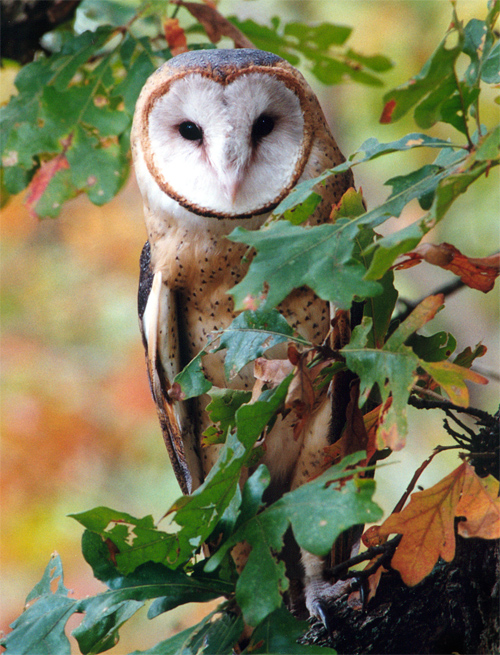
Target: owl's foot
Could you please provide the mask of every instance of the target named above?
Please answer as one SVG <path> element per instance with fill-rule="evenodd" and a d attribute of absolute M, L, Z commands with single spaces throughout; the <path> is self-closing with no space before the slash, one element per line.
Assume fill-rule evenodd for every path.
<path fill-rule="evenodd" d="M 329 607 L 333 601 L 349 593 L 352 589 L 351 580 L 340 580 L 333 584 L 322 580 L 309 580 L 306 585 L 305 594 L 305 600 L 306 606 L 311 616 L 319 619 L 325 628 L 331 640 L 333 634 L 333 626 L 329 614 Z"/>

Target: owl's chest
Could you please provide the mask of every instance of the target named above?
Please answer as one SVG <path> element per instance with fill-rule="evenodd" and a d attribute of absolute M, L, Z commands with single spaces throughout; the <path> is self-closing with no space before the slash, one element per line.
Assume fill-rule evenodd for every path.
<path fill-rule="evenodd" d="M 230 289 L 242 279 L 248 270 L 247 246 L 229 241 L 222 235 L 210 230 L 190 231 L 176 229 L 171 231 L 156 245 L 155 270 L 161 269 L 166 284 L 176 292 L 179 323 L 179 335 L 182 346 L 182 359 L 184 365 L 201 351 L 216 333 L 227 328 L 236 316 Z M 327 335 L 330 325 L 329 305 L 317 297 L 310 289 L 303 287 L 292 292 L 278 308 L 293 328 L 303 337 L 313 344 L 320 344 Z M 224 380 L 224 351 L 203 357 L 203 364 L 207 377 L 217 386 L 223 387 L 228 385 L 240 388 L 249 388 L 253 383 L 253 377 L 250 370 L 245 370 L 233 380 Z M 286 344 L 280 353 L 272 353 L 272 357 L 286 357 Z"/>

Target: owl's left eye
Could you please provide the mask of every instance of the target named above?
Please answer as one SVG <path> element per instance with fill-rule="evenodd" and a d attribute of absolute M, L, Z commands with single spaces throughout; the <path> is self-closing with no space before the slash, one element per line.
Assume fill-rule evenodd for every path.
<path fill-rule="evenodd" d="M 187 140 L 194 141 L 198 140 L 201 141 L 203 137 L 203 133 L 200 127 L 193 122 L 189 121 L 185 121 L 180 124 L 178 129 L 180 134 L 183 138 Z"/>
<path fill-rule="evenodd" d="M 275 119 L 271 116 L 267 114 L 262 114 L 253 122 L 251 137 L 254 144 L 258 143 L 260 140 L 270 134 L 274 128 L 275 124 Z"/>

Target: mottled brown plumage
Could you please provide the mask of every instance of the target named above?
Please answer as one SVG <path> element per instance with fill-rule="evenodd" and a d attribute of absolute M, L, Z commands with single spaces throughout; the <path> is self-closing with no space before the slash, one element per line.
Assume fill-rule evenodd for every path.
<path fill-rule="evenodd" d="M 172 400 L 169 393 L 175 374 L 204 347 L 211 332 L 226 328 L 235 317 L 232 300 L 227 291 L 244 277 L 249 263 L 241 261 L 247 247 L 224 238 L 238 225 L 257 230 L 271 211 L 299 181 L 309 179 L 344 161 L 329 129 L 316 97 L 299 72 L 277 56 L 255 50 L 221 51 L 194 51 L 170 60 L 149 78 L 137 102 L 132 137 L 136 173 L 144 200 L 149 244 L 143 255 L 143 274 L 140 313 L 151 385 L 169 454 L 183 493 L 189 493 L 200 485 L 216 461 L 219 446 L 200 448 L 200 438 L 209 423 L 205 408 L 209 398 L 202 397 L 193 401 Z M 271 484 L 266 499 L 270 501 L 310 479 L 323 461 L 323 449 L 328 443 L 332 409 L 326 390 L 298 437 L 294 439 L 292 414 L 278 420 L 266 438 L 266 450 L 262 461 L 271 471 Z M 308 340 L 319 345 L 329 333 L 333 309 L 307 288 L 296 289 L 278 308 L 291 325 Z M 202 363 L 206 376 L 216 386 L 250 390 L 254 381 L 249 365 L 230 380 L 224 379 L 223 352 L 206 355 Z M 315 225 L 327 221 L 333 205 L 352 184 L 351 173 L 334 176 L 317 189 L 323 198 L 308 222 Z M 286 358 L 286 347 L 273 348 L 272 358 Z M 272 130 L 261 138 L 256 132 L 261 124 Z M 315 561 L 309 577 L 315 577 L 322 566 Z"/>

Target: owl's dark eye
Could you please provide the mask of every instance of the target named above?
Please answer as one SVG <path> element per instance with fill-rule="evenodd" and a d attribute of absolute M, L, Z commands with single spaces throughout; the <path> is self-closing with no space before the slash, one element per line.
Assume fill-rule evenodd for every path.
<path fill-rule="evenodd" d="M 201 141 L 203 137 L 203 133 L 200 127 L 193 122 L 189 121 L 185 121 L 180 124 L 178 129 L 180 134 L 183 138 L 187 140 L 194 141 L 198 140 Z"/>
<path fill-rule="evenodd" d="M 271 133 L 274 128 L 275 124 L 275 119 L 267 114 L 261 114 L 254 122 L 252 128 L 252 132 L 251 136 L 253 144 L 256 144 L 262 139 Z"/>

